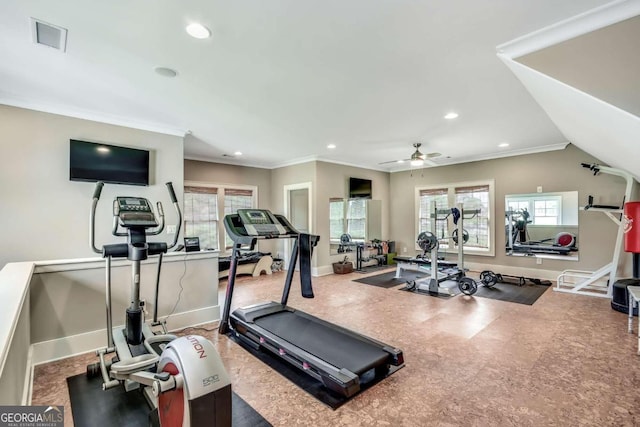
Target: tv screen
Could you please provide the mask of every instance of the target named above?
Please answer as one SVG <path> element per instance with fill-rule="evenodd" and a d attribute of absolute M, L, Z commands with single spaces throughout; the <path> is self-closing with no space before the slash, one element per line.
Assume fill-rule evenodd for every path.
<path fill-rule="evenodd" d="M 349 183 L 349 198 L 361 198 L 372 199 L 372 182 L 371 180 L 355 178 L 351 177 Z"/>
<path fill-rule="evenodd" d="M 91 182 L 102 181 L 106 183 L 137 185 L 149 186 L 149 151 L 97 143 L 86 142 L 72 139 L 70 143 L 70 181 L 87 181 Z"/>

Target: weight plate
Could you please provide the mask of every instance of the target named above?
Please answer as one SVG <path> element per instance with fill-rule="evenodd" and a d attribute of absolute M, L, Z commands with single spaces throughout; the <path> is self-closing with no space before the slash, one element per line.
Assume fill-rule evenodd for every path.
<path fill-rule="evenodd" d="M 491 271 L 483 271 L 480 275 L 480 280 L 484 285 L 485 286 L 490 288 L 494 286 L 498 281 L 498 277 Z"/>
<path fill-rule="evenodd" d="M 452 239 L 456 245 L 457 243 L 458 245 L 458 229 L 455 229 L 452 234 Z M 469 238 L 469 234 L 467 230 L 463 229 L 463 243 L 464 243 L 468 242 Z"/>
<path fill-rule="evenodd" d="M 422 232 L 418 235 L 417 242 L 419 247 L 424 251 L 430 251 L 438 246 L 438 240 L 436 236 L 430 232 L 426 231 Z"/>
<path fill-rule="evenodd" d="M 466 295 L 472 295 L 476 293 L 478 287 L 477 286 L 476 282 L 472 279 L 468 277 L 462 277 L 458 283 L 459 290 Z"/>

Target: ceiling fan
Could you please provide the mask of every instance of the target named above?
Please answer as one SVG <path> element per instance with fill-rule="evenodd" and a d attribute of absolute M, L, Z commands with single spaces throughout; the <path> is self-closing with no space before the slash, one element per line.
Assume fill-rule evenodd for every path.
<path fill-rule="evenodd" d="M 379 163 L 380 165 L 384 164 L 395 163 L 411 162 L 411 166 L 422 166 L 428 159 L 438 157 L 442 154 L 437 152 L 424 154 L 418 150 L 421 147 L 422 143 L 415 143 L 411 145 L 415 148 L 415 152 L 411 155 L 409 159 L 405 159 L 389 161 Z"/>

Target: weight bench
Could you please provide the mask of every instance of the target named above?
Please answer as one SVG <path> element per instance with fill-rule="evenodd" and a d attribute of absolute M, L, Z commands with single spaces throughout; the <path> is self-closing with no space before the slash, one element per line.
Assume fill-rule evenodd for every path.
<path fill-rule="evenodd" d="M 251 275 L 254 277 L 258 277 L 263 272 L 268 275 L 272 275 L 272 269 L 273 259 L 270 253 L 251 252 L 243 254 L 239 257 L 236 273 L 238 275 Z M 219 269 L 218 278 L 221 279 L 228 277 L 230 265 L 230 257 L 221 257 L 219 260 Z"/>

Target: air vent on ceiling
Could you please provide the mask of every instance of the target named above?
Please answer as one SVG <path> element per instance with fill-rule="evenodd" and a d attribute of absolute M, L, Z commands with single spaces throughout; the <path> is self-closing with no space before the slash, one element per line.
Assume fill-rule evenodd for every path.
<path fill-rule="evenodd" d="M 451 156 L 440 156 L 428 159 L 431 162 L 438 165 L 441 165 L 449 163 L 452 161 Z"/>
<path fill-rule="evenodd" d="M 47 46 L 64 52 L 66 51 L 67 29 L 32 18 L 31 19 L 33 42 L 37 44 Z"/>

